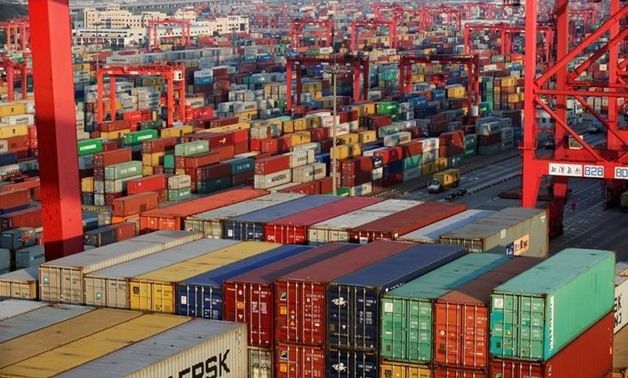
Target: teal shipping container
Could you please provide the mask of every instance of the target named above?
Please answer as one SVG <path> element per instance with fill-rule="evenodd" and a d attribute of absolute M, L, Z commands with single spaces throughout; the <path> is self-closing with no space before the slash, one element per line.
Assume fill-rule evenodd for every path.
<path fill-rule="evenodd" d="M 433 306 L 435 300 L 453 290 L 505 263 L 515 257 L 495 254 L 486 253 L 484 254 L 471 254 L 460 258 L 427 274 L 383 295 L 381 301 L 380 313 L 381 317 L 380 346 L 380 354 L 381 358 L 392 361 L 426 364 L 431 362 L 433 358 L 433 323 L 434 319 Z"/>
<path fill-rule="evenodd" d="M 504 358 L 538 361 L 546 361 L 613 309 L 614 301 L 614 284 L 615 254 L 609 251 L 577 249 L 566 249 L 522 274 L 495 288 L 491 297 L 490 327 L 491 331 L 490 351 L 493 356 Z"/>

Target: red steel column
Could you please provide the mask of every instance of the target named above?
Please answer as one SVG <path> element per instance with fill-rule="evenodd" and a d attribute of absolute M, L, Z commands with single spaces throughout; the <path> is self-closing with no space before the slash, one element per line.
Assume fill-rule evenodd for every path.
<path fill-rule="evenodd" d="M 96 68 L 97 74 L 97 123 L 100 124 L 104 121 L 104 110 L 105 112 L 104 105 L 104 86 L 103 79 L 104 81 L 104 76 L 103 72 L 101 68 L 97 66 Z"/>
<path fill-rule="evenodd" d="M 290 60 L 287 61 L 286 70 L 286 108 L 287 112 L 291 111 L 293 102 L 292 97 L 292 65 L 294 63 Z"/>
<path fill-rule="evenodd" d="M 353 66 L 353 90 L 354 100 L 355 102 L 359 102 L 361 97 L 360 88 L 360 76 L 361 72 L 359 63 L 354 63 Z"/>
<path fill-rule="evenodd" d="M 116 118 L 116 85 L 115 76 L 110 74 L 109 79 L 109 91 L 110 113 L 110 120 L 115 122 Z"/>
<path fill-rule="evenodd" d="M 8 101 L 10 102 L 14 101 L 14 81 L 15 79 L 13 62 L 8 62 L 8 64 L 6 68 L 7 73 L 8 97 Z"/>
<path fill-rule="evenodd" d="M 302 67 L 299 63 L 296 66 L 296 84 L 297 82 L 296 91 L 296 102 L 299 106 L 301 104 L 302 92 L 302 84 L 301 86 L 302 78 Z"/>
<path fill-rule="evenodd" d="M 47 157 L 40 160 L 40 171 L 45 252 L 47 261 L 83 251 L 83 233 L 78 168 L 78 159 L 72 62 L 71 57 L 71 36 L 69 10 L 69 0 L 30 0 L 29 7 L 33 69 L 35 89 L 36 122 L 40 156 Z"/>
<path fill-rule="evenodd" d="M 174 119 L 174 86 L 173 75 L 169 74 L 166 79 L 167 91 L 166 108 L 167 106 L 167 127 L 172 127 Z"/>
<path fill-rule="evenodd" d="M 609 50 L 609 60 L 608 64 L 609 76 L 609 83 L 613 84 L 617 83 L 617 68 L 619 61 L 619 44 L 613 44 Z M 608 98 L 608 120 L 609 128 L 615 131 L 617 130 L 618 120 L 618 98 Z M 613 150 L 618 150 L 622 148 L 622 143 L 615 135 L 615 133 L 609 132 L 607 135 L 607 141 L 608 149 Z M 610 13 L 615 14 L 619 12 L 620 8 L 620 0 L 610 0 Z M 613 39 L 619 32 L 620 27 L 618 22 L 612 25 L 610 29 L 610 35 L 609 39 Z"/>
<path fill-rule="evenodd" d="M 179 117 L 181 121 L 185 121 L 185 114 L 186 104 L 185 100 L 186 96 L 186 86 L 185 79 L 186 75 L 185 70 L 185 66 L 182 65 L 180 68 L 181 68 L 182 72 L 181 80 L 179 82 Z"/>

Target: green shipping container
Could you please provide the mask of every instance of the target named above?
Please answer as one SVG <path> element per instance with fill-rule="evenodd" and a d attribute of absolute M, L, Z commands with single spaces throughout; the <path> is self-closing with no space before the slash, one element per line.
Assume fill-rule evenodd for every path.
<path fill-rule="evenodd" d="M 104 176 L 105 180 L 117 180 L 128 177 L 142 175 L 142 161 L 131 161 L 107 166 L 104 169 Z"/>
<path fill-rule="evenodd" d="M 181 189 L 169 189 L 167 190 L 168 200 L 177 202 L 186 200 L 190 198 L 191 198 L 191 189 L 189 188 L 185 188 Z"/>
<path fill-rule="evenodd" d="M 162 122 L 160 121 L 146 121 L 140 123 L 140 129 L 143 130 L 160 129 L 162 125 Z"/>
<path fill-rule="evenodd" d="M 232 176 L 227 176 L 229 177 L 224 177 L 216 179 L 205 181 L 197 181 L 197 193 L 202 194 L 207 194 L 226 189 L 230 188 L 232 183 Z"/>
<path fill-rule="evenodd" d="M 462 155 L 458 155 L 452 156 L 448 158 L 448 167 L 451 168 L 456 168 L 461 166 L 464 160 L 464 154 Z"/>
<path fill-rule="evenodd" d="M 385 137 L 384 136 L 397 133 L 401 130 L 400 126 L 396 125 L 386 125 L 388 126 L 383 126 L 377 129 L 378 139 L 382 139 Z"/>
<path fill-rule="evenodd" d="M 231 165 L 232 169 L 232 175 L 233 175 L 245 172 L 252 171 L 254 168 L 255 163 L 254 159 L 248 158 L 236 158 L 238 159 L 233 159 L 223 162 Z"/>
<path fill-rule="evenodd" d="M 390 101 L 392 102 L 382 102 L 378 103 L 376 108 L 377 114 L 386 114 L 384 115 L 398 114 L 400 109 L 400 106 L 398 102 Z"/>
<path fill-rule="evenodd" d="M 403 159 L 403 170 L 405 170 L 418 167 L 422 164 L 422 155 L 415 155 L 417 156 L 413 156 Z"/>
<path fill-rule="evenodd" d="M 339 196 L 348 197 L 350 194 L 350 188 L 346 187 L 338 187 L 337 189 L 337 193 L 335 193 Z M 332 192 L 329 193 L 333 194 Z"/>
<path fill-rule="evenodd" d="M 124 137 L 124 145 L 131 146 L 138 145 L 145 141 L 153 140 L 158 138 L 158 130 L 148 129 L 150 130 L 143 130 L 126 134 Z"/>
<path fill-rule="evenodd" d="M 407 283 L 403 286 L 383 295 L 381 303 L 381 311 L 380 354 L 382 358 L 393 361 L 416 363 L 429 363 L 433 358 L 433 318 L 433 302 L 441 296 L 505 263 L 514 257 L 495 254 L 470 254 L 456 260 L 421 277 Z"/>
<path fill-rule="evenodd" d="M 502 144 L 498 143 L 497 144 L 489 145 L 479 145 L 478 150 L 478 154 L 481 155 L 490 155 L 498 153 L 501 151 L 501 145 Z"/>
<path fill-rule="evenodd" d="M 196 141 L 187 143 L 179 144 L 175 145 L 175 156 L 188 156 L 201 153 L 208 152 L 209 150 L 209 141 L 202 140 L 200 141 Z"/>
<path fill-rule="evenodd" d="M 87 140 L 79 140 L 77 145 L 78 149 L 78 155 L 81 156 L 88 155 L 101 152 L 103 151 L 103 143 L 102 139 L 89 139 Z"/>
<path fill-rule="evenodd" d="M 566 249 L 531 269 L 494 289 L 491 299 L 490 327 L 491 331 L 490 351 L 493 356 L 545 362 L 614 308 L 614 283 L 615 253 L 607 251 L 576 249 Z"/>
<path fill-rule="evenodd" d="M 171 169 L 175 169 L 175 155 L 169 154 L 168 155 L 164 155 L 163 164 L 164 164 L 164 168 Z"/>

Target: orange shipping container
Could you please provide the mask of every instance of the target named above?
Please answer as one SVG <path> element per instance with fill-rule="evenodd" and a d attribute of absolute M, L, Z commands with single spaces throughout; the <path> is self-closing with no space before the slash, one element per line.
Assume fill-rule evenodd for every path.
<path fill-rule="evenodd" d="M 112 204 L 113 210 L 113 216 L 120 217 L 126 217 L 155 209 L 158 207 L 158 192 L 146 192 L 132 195 L 115 199 Z"/>

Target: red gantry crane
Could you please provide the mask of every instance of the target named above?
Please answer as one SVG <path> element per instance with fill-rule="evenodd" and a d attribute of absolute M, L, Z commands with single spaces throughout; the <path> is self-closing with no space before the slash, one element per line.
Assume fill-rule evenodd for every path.
<path fill-rule="evenodd" d="M 189 20 L 167 19 L 162 20 L 152 20 L 148 21 L 147 36 L 147 51 L 152 51 L 160 47 L 160 40 L 163 38 L 169 38 L 176 39 L 175 35 L 169 36 L 159 35 L 159 26 L 163 26 L 167 27 L 166 32 L 171 31 L 177 26 L 181 28 L 181 35 L 180 37 L 182 45 L 187 46 L 191 46 L 191 23 Z"/>
<path fill-rule="evenodd" d="M 6 37 L 6 52 L 13 52 L 20 51 L 25 52 L 30 48 L 29 38 L 30 40 L 30 26 L 28 18 L 21 18 L 2 22 L 0 24 L 0 29 L 4 30 Z"/>
<path fill-rule="evenodd" d="M 625 23 L 628 12 L 628 5 L 618 0 L 610 0 L 610 15 L 598 28 L 570 51 L 569 46 L 569 0 L 556 0 L 557 56 L 556 63 L 547 69 L 541 76 L 537 76 L 537 16 L 539 12 L 537 1 L 526 1 L 526 28 L 525 87 L 523 141 L 521 148 L 523 157 L 522 192 L 522 206 L 535 208 L 539 194 L 539 186 L 545 176 L 551 176 L 554 182 L 553 199 L 549 207 L 551 236 L 562 233 L 563 214 L 570 177 L 596 178 L 603 180 L 607 205 L 615 204 L 628 182 L 628 129 L 618 127 L 618 100 L 628 98 L 627 68 L 628 60 L 619 60 L 619 47 L 627 41 L 628 33 Z M 604 125 L 607 131 L 606 142 L 602 147 L 590 145 L 567 123 L 567 96 L 573 98 Z M 548 113 L 555 121 L 554 139 L 556 146 L 553 156 L 544 159 L 536 155 L 538 130 L 536 122 L 537 106 Z M 585 72 L 595 61 L 604 56 L 608 57 L 608 79 L 584 82 L 578 80 L 580 73 Z M 585 62 L 569 72 L 567 64 L 607 33 L 608 41 L 588 58 Z M 608 109 L 605 115 L 587 103 L 587 98 L 608 98 Z M 554 109 L 546 104 L 547 99 L 553 99 L 556 105 Z M 567 147 L 578 143 L 578 150 Z"/>
<path fill-rule="evenodd" d="M 291 48 L 294 49 L 301 47 L 300 41 L 303 36 L 304 30 L 307 27 L 317 27 L 324 30 L 324 33 L 326 37 L 327 46 L 318 46 L 321 47 L 333 47 L 334 35 L 334 22 L 330 20 L 328 21 L 305 20 L 301 19 L 297 19 L 292 21 L 290 30 L 290 34 Z"/>
<path fill-rule="evenodd" d="M 409 15 L 415 19 L 418 24 L 419 30 L 421 33 L 426 31 L 434 26 L 434 19 L 432 13 L 426 9 L 422 8 L 423 9 L 407 9 L 403 11 L 403 20 L 404 24 L 411 20 L 405 16 Z"/>
<path fill-rule="evenodd" d="M 32 75 L 32 71 L 28 69 L 28 64 L 27 60 L 28 56 L 24 56 L 22 62 L 17 62 L 14 60 L 7 57 L 0 57 L 0 68 L 3 68 L 6 76 L 5 78 L 7 83 L 8 101 L 10 102 L 15 100 L 15 83 L 18 78 L 21 83 L 21 100 L 27 100 L 28 77 Z"/>
<path fill-rule="evenodd" d="M 353 53 L 359 50 L 359 38 L 361 29 L 366 28 L 373 30 L 377 30 L 382 27 L 386 27 L 388 29 L 389 47 L 393 49 L 397 47 L 397 41 L 398 37 L 397 30 L 397 24 L 393 21 L 370 20 L 368 21 L 353 21 L 351 24 L 351 33 L 350 52 Z"/>
<path fill-rule="evenodd" d="M 353 71 L 353 89 L 354 101 L 357 102 L 368 98 L 369 80 L 369 59 L 363 56 L 343 55 L 341 56 L 319 57 L 300 57 L 288 58 L 286 63 L 287 109 L 291 110 L 293 107 L 292 90 L 292 74 L 294 69 L 296 76 L 296 105 L 300 105 L 301 97 L 301 69 L 305 66 L 314 66 L 328 64 L 336 64 L 348 67 Z M 360 95 L 360 74 L 363 80 L 362 95 Z"/>
<path fill-rule="evenodd" d="M 106 74 L 109 78 L 109 86 L 110 116 L 111 120 L 116 120 L 116 114 L 115 106 L 116 98 L 116 85 L 115 78 L 119 76 L 162 76 L 166 78 L 167 90 L 166 104 L 167 108 L 167 125 L 172 126 L 175 121 L 184 121 L 185 111 L 185 66 L 177 64 L 157 64 L 153 65 L 143 65 L 139 66 L 125 65 L 104 65 L 97 68 L 97 83 L 98 89 L 97 108 L 98 110 L 97 121 L 100 125 L 104 120 L 104 77 Z M 177 89 L 179 93 L 178 109 L 175 113 L 175 102 L 174 93 Z"/>

